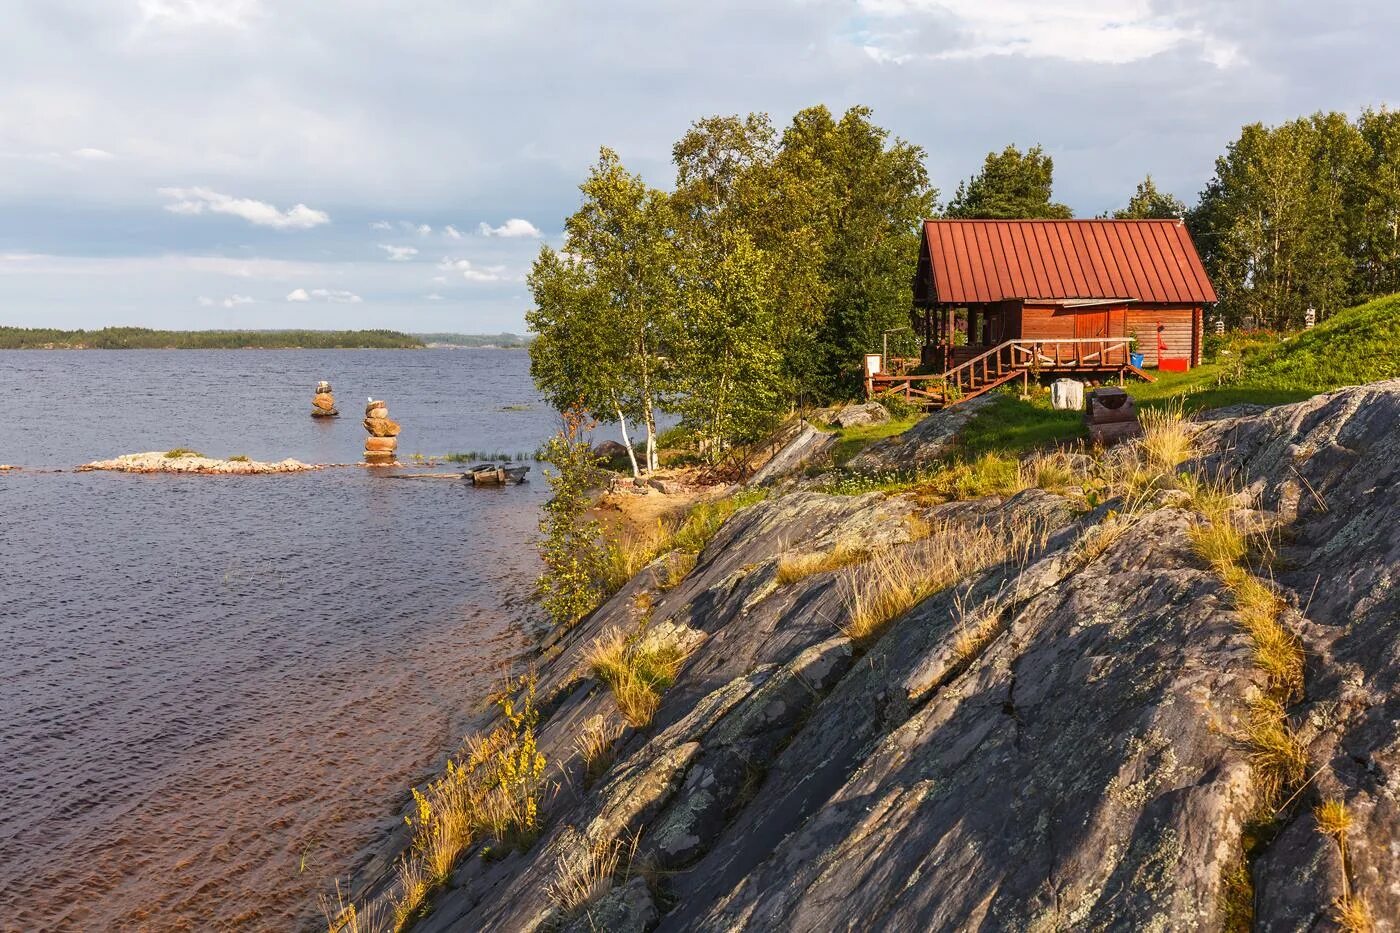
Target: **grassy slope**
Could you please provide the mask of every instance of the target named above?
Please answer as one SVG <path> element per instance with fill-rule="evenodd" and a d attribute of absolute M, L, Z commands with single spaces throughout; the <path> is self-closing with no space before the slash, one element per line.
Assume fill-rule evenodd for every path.
<path fill-rule="evenodd" d="M 1400 295 L 1394 295 L 1343 311 L 1313 329 L 1278 342 L 1235 341 L 1216 360 L 1185 373 L 1160 373 L 1153 382 L 1130 381 L 1126 387 L 1143 409 L 1179 402 L 1189 411 L 1240 403 L 1274 405 L 1297 401 L 1337 387 L 1400 377 Z M 988 407 L 971 420 L 960 436 L 960 455 L 969 459 L 988 453 L 1019 453 L 1085 436 L 1080 412 L 1053 411 L 1043 388 L 1024 400 L 1012 389 L 999 394 Z"/>

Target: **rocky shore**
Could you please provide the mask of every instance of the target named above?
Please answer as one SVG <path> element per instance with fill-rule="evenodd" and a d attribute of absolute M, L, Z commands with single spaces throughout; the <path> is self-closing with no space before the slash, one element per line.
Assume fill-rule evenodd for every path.
<path fill-rule="evenodd" d="M 228 459 L 209 458 L 195 453 L 147 452 L 119 456 L 113 459 L 96 461 L 77 467 L 78 471 L 109 471 L 133 473 L 171 473 L 213 475 L 241 475 L 293 473 L 322 469 L 320 465 L 307 464 L 291 458 L 273 462 L 266 462 L 240 458 Z"/>
<path fill-rule="evenodd" d="M 540 710 L 537 744 L 548 763 L 541 836 L 526 848 L 464 857 L 415 930 L 444 930 L 1219 929 L 1314 930 L 1393 929 L 1400 907 L 1400 586 L 1400 380 L 1324 394 L 1302 403 L 1200 422 L 1182 471 L 1225 478 L 1229 494 L 1162 486 L 1140 502 L 1096 501 L 1081 486 L 930 505 L 906 494 L 827 495 L 798 480 L 729 518 L 679 582 L 665 557 L 643 570 L 590 617 L 546 646 L 536 664 Z M 589 648 L 617 630 L 682 642 L 689 652 L 647 726 L 623 723 L 614 695 L 585 660 Z M 851 635 L 857 594 L 877 592 L 890 561 L 961 563 L 962 575 L 866 638 Z M 1270 595 L 1282 637 L 1304 660 L 1295 686 L 1281 690 L 1269 672 L 1243 587 Z M 1250 564 L 1203 558 L 1202 528 L 1247 528 L 1265 550 Z M 600 721 L 617 730 L 602 769 L 584 762 L 579 739 Z M 859 547 L 865 562 L 793 573 L 791 559 Z M 559 896 L 582 863 L 598 868 L 585 899 Z M 1002 534 L 1004 553 L 969 557 L 965 542 Z M 389 878 L 392 860 L 384 857 L 365 870 Z M 928 443 L 944 446 L 947 432 L 926 424 Z M 1260 722 L 1277 697 L 1278 720 Z"/>

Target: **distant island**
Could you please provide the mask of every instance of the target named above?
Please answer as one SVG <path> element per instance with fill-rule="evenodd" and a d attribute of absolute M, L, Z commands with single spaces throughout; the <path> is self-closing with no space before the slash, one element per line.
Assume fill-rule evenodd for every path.
<path fill-rule="evenodd" d="M 529 347 L 533 336 L 508 333 L 492 335 L 478 335 L 454 333 L 420 333 L 412 335 L 423 341 L 429 348 L 475 348 L 524 349 Z"/>
<path fill-rule="evenodd" d="M 130 327 L 109 327 L 96 330 L 63 330 L 44 328 L 0 327 L 0 349 L 423 349 L 427 344 L 417 336 L 384 329 L 333 331 L 311 330 L 221 330 L 177 331 Z"/>

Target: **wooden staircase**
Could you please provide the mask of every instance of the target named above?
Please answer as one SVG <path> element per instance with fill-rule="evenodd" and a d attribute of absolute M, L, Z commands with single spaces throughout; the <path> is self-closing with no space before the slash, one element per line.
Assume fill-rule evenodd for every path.
<path fill-rule="evenodd" d="M 939 375 L 876 374 L 866 378 L 867 397 L 894 391 L 911 403 L 930 409 L 943 409 L 977 397 L 1019 377 L 1026 386 L 1033 375 L 1116 375 L 1121 381 L 1129 372 L 1149 382 L 1154 378 L 1129 361 L 1131 342 L 1125 338 L 1081 338 L 1060 340 L 1008 340 L 973 357 Z"/>

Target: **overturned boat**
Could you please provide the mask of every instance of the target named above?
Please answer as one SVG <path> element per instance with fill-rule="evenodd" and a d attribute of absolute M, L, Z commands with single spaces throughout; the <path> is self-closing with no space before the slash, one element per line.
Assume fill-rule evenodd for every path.
<path fill-rule="evenodd" d="M 471 466 L 463 476 L 464 482 L 478 486 L 519 484 L 525 482 L 530 468 L 528 464 L 504 463 L 481 463 Z"/>

